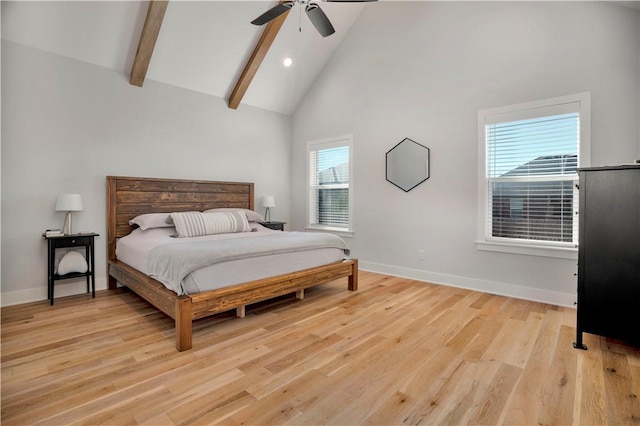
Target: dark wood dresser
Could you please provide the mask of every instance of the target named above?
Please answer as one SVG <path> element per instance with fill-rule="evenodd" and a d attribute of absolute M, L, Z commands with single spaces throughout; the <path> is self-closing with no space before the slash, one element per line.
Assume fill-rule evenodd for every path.
<path fill-rule="evenodd" d="M 582 332 L 591 333 L 622 340 L 635 345 L 640 344 L 640 165 L 623 165 L 612 167 L 596 167 L 579 169 L 579 247 L 578 274 L 577 329 L 576 348 L 587 349 L 582 340 Z"/>

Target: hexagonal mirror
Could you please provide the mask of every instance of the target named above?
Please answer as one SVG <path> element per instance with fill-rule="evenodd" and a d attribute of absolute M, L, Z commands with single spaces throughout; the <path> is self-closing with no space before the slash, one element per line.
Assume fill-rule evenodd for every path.
<path fill-rule="evenodd" d="M 430 149 L 408 138 L 405 138 L 386 153 L 386 180 L 403 190 L 407 192 L 419 185 L 430 177 L 429 163 L 430 155 Z"/>

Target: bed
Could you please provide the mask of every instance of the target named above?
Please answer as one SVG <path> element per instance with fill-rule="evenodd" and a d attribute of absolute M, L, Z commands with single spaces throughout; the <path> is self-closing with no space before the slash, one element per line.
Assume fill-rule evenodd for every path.
<path fill-rule="evenodd" d="M 180 294 L 168 288 L 162 283 L 118 258 L 116 252 L 116 246 L 119 239 L 127 236 L 137 229 L 137 225 L 131 225 L 130 220 L 143 214 L 200 211 L 221 208 L 233 208 L 254 210 L 254 183 L 107 176 L 107 221 L 108 289 L 115 289 L 119 283 L 135 292 L 175 321 L 177 351 L 192 349 L 192 321 L 236 308 L 237 316 L 244 316 L 246 305 L 294 292 L 300 300 L 304 294 L 304 289 L 340 278 L 347 278 L 347 289 L 354 292 L 358 286 L 358 259 L 347 259 L 277 275 L 265 277 L 193 294 Z"/>

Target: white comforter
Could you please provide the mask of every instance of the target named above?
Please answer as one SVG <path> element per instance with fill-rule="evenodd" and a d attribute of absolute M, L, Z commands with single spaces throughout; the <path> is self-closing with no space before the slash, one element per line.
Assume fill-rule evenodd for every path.
<path fill-rule="evenodd" d="M 278 253 L 266 254 L 262 253 L 257 257 L 228 260 L 195 269 L 186 275 L 182 281 L 167 277 L 157 276 L 149 267 L 150 256 L 158 247 L 178 244 L 183 245 L 187 240 L 203 244 L 219 241 L 221 245 L 228 245 L 230 241 L 238 239 L 252 239 L 271 235 L 284 237 L 282 231 L 274 231 L 252 223 L 255 232 L 221 234 L 188 238 L 173 238 L 175 228 L 157 228 L 144 231 L 137 229 L 127 236 L 120 239 L 117 244 L 116 255 L 120 260 L 148 275 L 152 276 L 179 295 L 196 293 L 222 287 L 300 270 L 338 261 L 346 257 L 344 241 L 330 234 L 332 238 L 337 238 L 340 244 L 334 247 L 323 247 L 290 252 L 281 249 Z M 291 233 L 315 235 L 310 233 Z M 268 240 L 268 238 L 259 238 L 259 240 Z"/>

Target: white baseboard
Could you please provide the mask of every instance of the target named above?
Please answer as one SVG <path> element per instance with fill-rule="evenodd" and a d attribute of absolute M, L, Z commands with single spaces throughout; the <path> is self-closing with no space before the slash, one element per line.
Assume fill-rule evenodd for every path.
<path fill-rule="evenodd" d="M 359 260 L 359 269 L 366 271 L 374 272 L 442 285 L 460 288 L 511 297 L 560 306 L 573 307 L 577 295 L 503 283 L 439 273 Z M 7 306 L 38 301 L 47 300 L 47 286 L 39 288 L 34 288 L 2 293 L 1 297 L 0 306 Z M 55 298 L 86 293 L 86 281 L 82 279 L 78 281 L 57 281 L 55 285 Z M 96 277 L 96 290 L 103 290 L 107 288 L 107 281 L 105 277 Z"/>
<path fill-rule="evenodd" d="M 400 267 L 396 266 L 364 261 L 359 260 L 359 269 L 366 271 L 374 272 L 442 285 L 494 294 L 504 296 L 567 307 L 575 307 L 576 294 L 563 293 L 554 291 L 520 286 L 509 284 L 433 272 Z"/>
<path fill-rule="evenodd" d="M 8 306 L 39 301 L 48 300 L 46 282 L 44 287 L 36 288 L 31 288 L 27 289 L 1 293 L 0 306 Z M 54 298 L 86 293 L 86 281 L 83 277 L 78 280 L 60 280 L 55 282 L 54 291 Z M 95 284 L 96 291 L 107 289 L 107 281 L 105 277 L 96 277 Z"/>

